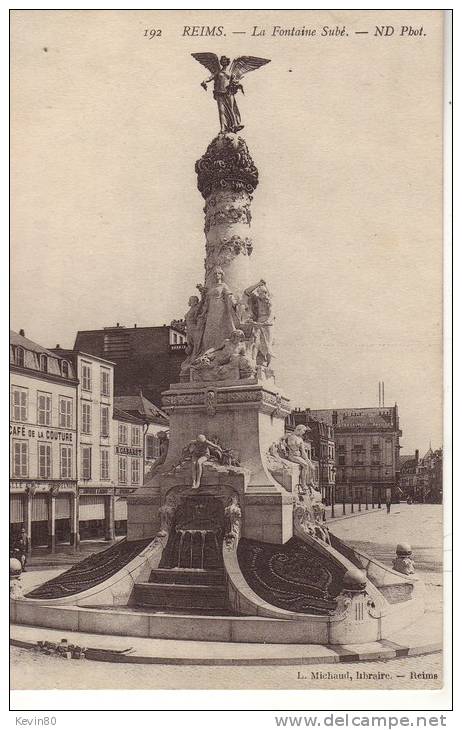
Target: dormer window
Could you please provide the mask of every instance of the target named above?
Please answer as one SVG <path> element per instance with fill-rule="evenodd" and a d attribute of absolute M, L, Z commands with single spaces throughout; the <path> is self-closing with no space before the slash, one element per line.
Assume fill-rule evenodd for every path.
<path fill-rule="evenodd" d="M 24 367 L 25 356 L 24 349 L 21 347 L 17 347 L 16 350 L 16 364 L 19 366 Z"/>
<path fill-rule="evenodd" d="M 47 373 L 48 371 L 48 359 L 46 355 L 42 354 L 41 353 L 39 363 L 40 361 L 40 370 L 43 372 Z"/>
<path fill-rule="evenodd" d="M 63 377 L 69 378 L 69 363 L 66 361 L 62 361 L 61 366 L 61 370 Z"/>

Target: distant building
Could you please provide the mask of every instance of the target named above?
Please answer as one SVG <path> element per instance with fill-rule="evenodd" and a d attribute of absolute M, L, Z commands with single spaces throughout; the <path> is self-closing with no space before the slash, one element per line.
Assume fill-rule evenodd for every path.
<path fill-rule="evenodd" d="M 416 450 L 414 458 L 408 459 L 402 464 L 400 472 L 400 486 L 405 497 L 415 502 L 426 503 L 441 503 L 443 496 L 443 462 L 442 449 L 432 450 L 431 446 L 423 457 L 419 459 L 419 451 Z"/>
<path fill-rule="evenodd" d="M 129 414 L 140 420 L 143 424 L 144 442 L 144 472 L 146 476 L 160 453 L 158 434 L 163 431 L 168 431 L 169 424 L 168 415 L 148 400 L 140 390 L 139 395 L 123 396 L 117 396 L 114 401 L 116 408 Z"/>
<path fill-rule="evenodd" d="M 24 525 L 31 547 L 47 546 L 54 551 L 56 543 L 78 543 L 77 442 L 77 375 L 74 364 L 69 358 L 57 354 L 26 338 L 22 329 L 19 334 L 10 332 L 10 453 L 11 465 L 10 476 L 10 530 L 16 534 Z"/>
<path fill-rule="evenodd" d="M 114 468 L 114 497 L 112 502 L 109 528 L 117 535 L 125 535 L 127 530 L 127 495 L 142 485 L 144 481 L 144 424 L 142 420 L 131 414 L 119 409 L 115 405 L 112 420 L 112 427 L 115 459 Z"/>
<path fill-rule="evenodd" d="M 316 480 L 316 486 L 320 489 L 323 500 L 326 504 L 330 504 L 334 494 L 336 478 L 334 427 L 325 420 L 318 419 L 310 409 L 295 409 L 286 420 L 286 429 L 291 430 L 301 423 L 309 428 L 305 438 L 311 443 L 311 458 L 315 465 Z"/>
<path fill-rule="evenodd" d="M 139 394 L 140 388 L 147 399 L 161 407 L 161 393 L 169 388 L 170 384 L 179 381 L 180 367 L 185 358 L 186 340 L 183 323 L 178 321 L 169 326 L 151 327 L 137 327 L 129 328 L 118 325 L 98 330 L 78 331 L 74 347 L 102 358 L 107 358 L 115 363 L 115 392 L 116 396 Z"/>
<path fill-rule="evenodd" d="M 365 496 L 366 489 L 370 499 L 385 498 L 387 488 L 391 488 L 394 500 L 399 496 L 399 440 L 402 433 L 399 426 L 398 405 L 392 407 L 366 408 L 342 408 L 310 411 L 311 416 L 333 426 L 335 435 L 336 485 L 337 499 L 344 494 L 349 497 Z"/>

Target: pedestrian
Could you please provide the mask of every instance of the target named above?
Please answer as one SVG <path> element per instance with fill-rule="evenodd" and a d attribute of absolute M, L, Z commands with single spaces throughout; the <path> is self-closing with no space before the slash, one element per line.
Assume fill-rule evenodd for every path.
<path fill-rule="evenodd" d="M 390 514 L 391 508 L 392 499 L 392 495 L 391 488 L 388 487 L 386 490 L 386 504 L 387 514 Z"/>
<path fill-rule="evenodd" d="M 23 572 L 26 570 L 27 557 L 28 553 L 29 545 L 29 540 L 24 527 L 22 527 L 20 532 L 15 541 L 14 548 L 17 556 L 21 563 Z"/>

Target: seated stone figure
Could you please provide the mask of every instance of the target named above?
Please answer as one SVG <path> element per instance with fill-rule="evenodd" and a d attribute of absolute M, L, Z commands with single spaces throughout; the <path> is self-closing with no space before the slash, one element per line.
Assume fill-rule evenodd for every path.
<path fill-rule="evenodd" d="M 214 349 L 210 349 L 191 363 L 191 372 L 192 380 L 196 381 L 228 380 L 237 380 L 242 378 L 251 377 L 254 373 L 254 368 L 246 354 L 245 346 L 243 342 L 244 338 L 244 333 L 239 329 L 232 331 L 229 337 L 225 339 L 221 347 Z"/>

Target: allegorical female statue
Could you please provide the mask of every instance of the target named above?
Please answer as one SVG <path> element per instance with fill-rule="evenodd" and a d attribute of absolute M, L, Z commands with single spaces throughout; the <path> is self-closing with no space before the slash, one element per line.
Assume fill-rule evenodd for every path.
<path fill-rule="evenodd" d="M 209 82 L 214 81 L 214 98 L 217 102 L 218 108 L 221 132 L 239 132 L 243 127 L 235 96 L 239 89 L 244 93 L 240 80 L 244 74 L 256 69 L 269 62 L 269 60 L 251 56 L 242 56 L 237 58 L 232 62 L 229 75 L 226 70 L 230 63 L 230 59 L 223 55 L 219 60 L 215 53 L 195 53 L 190 54 L 211 72 L 211 76 L 202 82 L 201 86 L 206 89 Z"/>
<path fill-rule="evenodd" d="M 235 330 L 238 323 L 235 310 L 236 300 L 231 290 L 224 281 L 224 273 L 222 268 L 216 267 L 213 273 L 213 285 L 206 289 L 202 315 L 205 322 L 200 349 L 202 353 L 210 349 L 215 349 L 221 347 L 225 339 L 230 337 L 231 333 Z"/>

